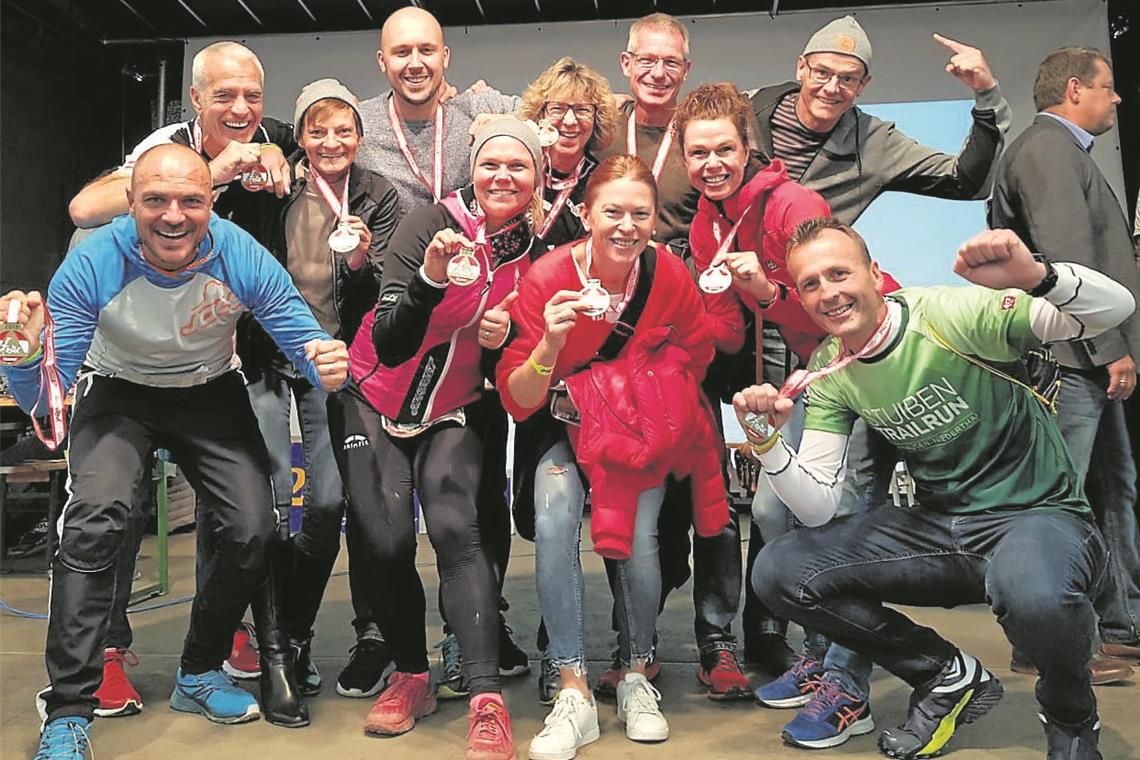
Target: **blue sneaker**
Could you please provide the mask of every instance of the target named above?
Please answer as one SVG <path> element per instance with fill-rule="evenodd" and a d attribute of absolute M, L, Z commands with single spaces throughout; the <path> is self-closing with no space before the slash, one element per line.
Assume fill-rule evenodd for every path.
<path fill-rule="evenodd" d="M 38 750 L 33 760 L 85 760 L 90 744 L 89 732 L 91 720 L 78 716 L 65 716 L 55 719 L 45 725 L 42 731 Z"/>
<path fill-rule="evenodd" d="M 781 736 L 787 744 L 810 749 L 823 749 L 841 745 L 851 737 L 866 734 L 874 730 L 874 723 L 867 700 L 851 694 L 838 677 L 830 673 L 824 675 L 805 709 L 784 727 Z"/>
<path fill-rule="evenodd" d="M 755 697 L 762 704 L 768 707 L 778 709 L 797 708 L 806 705 L 810 700 L 813 693 L 818 689 L 823 670 L 822 661 L 799 654 L 793 666 L 777 679 L 754 690 Z"/>
<path fill-rule="evenodd" d="M 175 710 L 202 714 L 211 721 L 224 724 L 236 724 L 255 720 L 260 717 L 260 709 L 256 698 L 236 685 L 232 679 L 219 669 L 196 675 L 184 675 L 180 668 L 176 674 L 176 683 L 170 699 L 170 705 Z"/>

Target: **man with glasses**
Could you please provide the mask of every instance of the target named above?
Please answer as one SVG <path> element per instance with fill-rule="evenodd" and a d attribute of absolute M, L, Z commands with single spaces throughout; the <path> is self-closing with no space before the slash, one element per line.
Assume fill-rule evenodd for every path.
<path fill-rule="evenodd" d="M 791 178 L 823 195 L 836 219 L 850 226 L 883 191 L 899 191 L 954 200 L 984 199 L 1010 120 L 1010 109 L 981 50 L 935 34 L 933 39 L 951 54 L 945 70 L 975 92 L 973 124 L 961 151 L 955 156 L 921 145 L 888 123 L 859 110 L 855 102 L 871 81 L 872 48 L 865 31 L 851 15 L 823 25 L 808 41 L 796 65 L 797 81 L 765 87 L 752 94 L 759 149 L 784 162 Z M 785 741 L 798 746 L 818 748 L 841 745 L 857 728 L 838 719 L 847 711 L 867 711 L 871 661 L 811 633 L 803 655 L 793 659 L 783 635 L 787 625 L 765 609 L 749 583 L 744 610 L 745 658 L 773 672 L 788 668 L 779 679 L 756 690 L 757 697 L 765 706 L 779 708 L 808 706 L 782 731 Z M 855 429 L 848 459 L 855 471 L 856 511 L 880 506 L 886 498 L 888 476 L 898 458 L 892 448 L 860 423 Z M 807 358 L 792 355 L 774 329 L 762 332 L 762 379 L 779 387 L 788 371 Z M 754 505 L 755 514 L 784 508 L 765 486 L 760 487 Z M 753 520 L 747 569 L 750 578 L 757 551 L 776 535 L 761 536 Z M 790 442 L 796 442 L 797 424 L 784 431 Z M 822 680 L 838 683 L 839 689 L 818 689 Z M 850 697 L 822 704 L 819 700 L 838 694 Z"/>

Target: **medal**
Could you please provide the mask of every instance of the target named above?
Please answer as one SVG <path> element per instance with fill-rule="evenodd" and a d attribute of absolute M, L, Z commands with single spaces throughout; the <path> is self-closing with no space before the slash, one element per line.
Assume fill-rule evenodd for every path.
<path fill-rule="evenodd" d="M 711 267 L 702 272 L 698 279 L 699 286 L 702 291 L 709 294 L 715 294 L 724 292 L 731 286 L 732 280 L 731 274 L 723 263 Z"/>
<path fill-rule="evenodd" d="M 553 146 L 559 140 L 559 133 L 550 120 L 545 118 L 538 121 L 538 140 L 541 147 L 545 148 Z"/>
<path fill-rule="evenodd" d="M 242 173 L 241 178 L 241 184 L 244 189 L 251 192 L 256 192 L 261 190 L 269 184 L 270 179 L 268 170 L 260 163 L 253 168 Z"/>
<path fill-rule="evenodd" d="M 744 415 L 743 423 L 751 432 L 760 437 L 767 439 L 772 435 L 773 430 L 767 416 L 750 411 Z"/>
<path fill-rule="evenodd" d="M 347 254 L 356 250 L 360 243 L 362 237 L 346 223 L 340 222 L 328 238 L 329 247 L 335 252 L 339 254 Z"/>
<path fill-rule="evenodd" d="M 600 279 L 589 279 L 580 292 L 580 301 L 587 306 L 582 313 L 594 320 L 601 319 L 609 309 L 611 301 L 609 293 L 602 287 Z"/>
<path fill-rule="evenodd" d="M 460 287 L 466 287 L 477 281 L 481 274 L 481 268 L 472 248 L 462 248 L 448 263 L 446 273 L 449 282 Z"/>
<path fill-rule="evenodd" d="M 10 303 L 4 324 L 0 330 L 0 364 L 10 365 L 25 360 L 30 354 L 30 341 L 25 333 L 20 330 L 19 315 L 22 304 L 19 300 L 13 299 Z"/>

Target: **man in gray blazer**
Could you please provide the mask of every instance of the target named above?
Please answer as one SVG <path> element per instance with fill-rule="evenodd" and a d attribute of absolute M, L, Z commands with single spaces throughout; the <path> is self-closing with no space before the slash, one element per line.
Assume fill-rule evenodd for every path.
<path fill-rule="evenodd" d="M 1065 47 L 1049 54 L 1039 66 L 1033 94 L 1038 113 L 1032 124 L 1010 145 L 999 163 L 990 208 L 990 227 L 1012 228 L 1034 251 L 1047 257 L 1077 262 L 1101 271 L 1140 295 L 1140 282 L 1127 219 L 1117 198 L 1090 155 L 1094 138 L 1115 126 L 1115 107 L 1121 100 L 1114 90 L 1111 62 L 1103 52 L 1091 48 Z M 1137 380 L 1136 356 L 1140 355 L 1140 312 L 1117 327 L 1093 339 L 1056 344 L 1052 347 L 1061 365 L 1062 383 L 1058 404 L 1058 421 L 1079 472 L 1085 473 L 1088 495 L 1110 549 L 1110 582 L 1098 605 L 1104 655 L 1140 660 L 1140 544 L 1133 506 L 1137 497 L 1136 473 L 1122 402 L 1135 391 Z M 1019 662 L 1015 651 L 1015 670 L 1033 666 Z"/>

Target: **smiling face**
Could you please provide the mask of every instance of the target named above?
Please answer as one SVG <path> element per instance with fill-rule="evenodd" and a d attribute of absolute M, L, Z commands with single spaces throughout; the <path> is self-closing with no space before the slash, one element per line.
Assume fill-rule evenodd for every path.
<path fill-rule="evenodd" d="M 675 106 L 681 87 L 693 63 L 686 59 L 684 40 L 679 34 L 664 29 L 650 28 L 641 31 L 637 34 L 632 51 L 621 52 L 620 61 L 623 75 L 629 79 L 630 91 L 636 103 L 651 110 Z"/>
<path fill-rule="evenodd" d="M 728 117 L 711 120 L 692 120 L 685 125 L 683 137 L 683 155 L 691 185 L 711 200 L 722 200 L 733 194 L 742 185 L 749 152 L 735 124 Z"/>
<path fill-rule="evenodd" d="M 488 230 L 492 231 L 523 211 L 531 201 L 536 188 L 536 171 L 532 157 L 523 143 L 510 136 L 500 135 L 489 140 L 481 147 L 475 161 L 472 178 L 475 196 L 486 217 Z"/>
<path fill-rule="evenodd" d="M 396 96 L 412 106 L 421 106 L 436 101 L 451 52 L 444 44 L 442 28 L 431 14 L 416 8 L 404 8 L 391 15 L 382 29 L 381 47 L 377 54 L 378 66 L 387 77 Z"/>
<path fill-rule="evenodd" d="M 632 266 L 637 257 L 650 241 L 656 221 L 656 199 L 652 188 L 642 181 L 628 177 L 621 177 L 605 183 L 598 188 L 587 208 L 582 221 L 591 236 L 594 255 L 605 265 L 622 268 L 626 271 Z"/>
<path fill-rule="evenodd" d="M 815 53 L 798 58 L 796 76 L 801 85 L 796 111 L 800 120 L 807 128 L 820 133 L 830 131 L 844 114 L 854 106 L 857 98 L 863 91 L 871 79 L 862 62 L 853 56 L 831 53 Z"/>
<path fill-rule="evenodd" d="M 207 233 L 212 203 L 211 175 L 208 167 L 203 160 L 187 147 L 175 145 L 162 145 L 145 152 L 134 168 L 128 198 L 130 213 L 134 219 L 143 255 L 148 262 L 158 269 L 171 272 L 179 270 L 194 261 L 199 245 Z"/>
<path fill-rule="evenodd" d="M 261 72 L 252 58 L 220 52 L 212 55 L 205 62 L 203 87 L 191 86 L 190 91 L 192 105 L 199 118 L 205 140 L 218 152 L 232 141 L 247 143 L 252 141 L 263 115 L 263 85 Z"/>
<path fill-rule="evenodd" d="M 558 131 L 559 137 L 556 143 L 549 148 L 550 152 L 564 161 L 555 163 L 575 162 L 583 156 L 587 146 L 594 133 L 595 123 L 595 116 L 578 115 L 574 109 L 582 110 L 592 109 L 595 115 L 597 111 L 596 105 L 581 97 L 574 97 L 572 93 L 565 91 L 555 91 L 546 98 L 547 106 L 544 110 L 544 116 L 549 119 Z M 566 111 L 560 117 L 551 111 Z"/>
<path fill-rule="evenodd" d="M 342 101 L 331 101 L 334 105 L 326 109 L 319 109 L 320 104 L 331 102 L 327 100 L 315 104 L 305 113 L 305 125 L 301 136 L 300 145 L 305 152 L 309 165 L 330 181 L 338 181 L 347 174 L 355 158 L 360 141 L 360 136 L 353 110 L 346 105 L 336 106 Z"/>
<path fill-rule="evenodd" d="M 856 240 L 839 230 L 823 229 L 812 240 L 790 250 L 786 263 L 804 308 L 813 321 L 827 334 L 839 337 L 848 350 L 859 350 L 870 338 L 885 315 L 886 306 L 880 293 L 883 279 L 877 264 L 869 259 Z"/>

